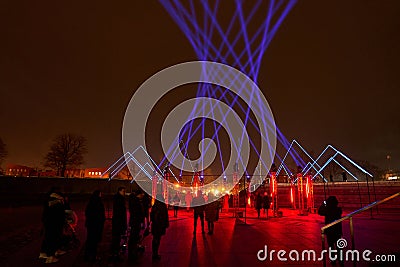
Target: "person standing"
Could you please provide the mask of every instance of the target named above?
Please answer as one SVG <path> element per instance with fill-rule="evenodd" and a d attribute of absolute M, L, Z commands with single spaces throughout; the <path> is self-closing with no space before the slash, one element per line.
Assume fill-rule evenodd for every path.
<path fill-rule="evenodd" d="M 145 192 L 143 192 L 144 194 L 142 198 L 141 199 L 142 204 L 144 212 L 144 216 L 145 220 L 142 226 L 142 229 L 147 228 L 149 228 L 150 224 L 149 209 L 150 211 L 152 199 L 150 195 Z"/>
<path fill-rule="evenodd" d="M 174 212 L 174 216 L 175 218 L 178 217 L 178 212 L 179 208 L 180 200 L 178 193 L 177 191 L 173 199 L 174 208 L 173 206 Z"/>
<path fill-rule="evenodd" d="M 319 207 L 318 214 L 325 217 L 325 225 L 329 224 L 341 218 L 342 214 L 342 209 L 338 205 L 338 199 L 334 196 L 329 196 L 327 200 Z M 342 223 L 340 222 L 326 229 L 325 232 L 327 239 L 328 246 L 333 250 L 338 249 L 337 245 L 337 241 L 342 237 Z M 335 261 L 331 262 L 335 264 Z"/>
<path fill-rule="evenodd" d="M 46 259 L 46 263 L 54 263 L 59 261 L 57 257 L 62 255 L 66 253 L 66 252 L 59 249 L 61 247 L 62 239 L 62 233 L 65 221 L 64 199 L 62 195 L 58 192 L 57 188 L 53 187 L 47 195 L 43 210 L 42 219 L 43 224 L 44 228 L 44 239 L 42 245 L 41 251 L 39 257 L 41 259 Z"/>
<path fill-rule="evenodd" d="M 85 210 L 85 216 L 86 218 L 85 225 L 87 229 L 87 237 L 85 251 L 85 261 L 96 261 L 97 249 L 98 245 L 102 238 L 103 231 L 105 219 L 105 211 L 103 203 L 101 199 L 102 195 L 101 190 L 95 190 L 90 198 Z"/>
<path fill-rule="evenodd" d="M 168 210 L 163 196 L 159 193 L 156 197 L 155 203 L 152 207 L 150 215 L 151 221 L 151 232 L 153 236 L 152 245 L 152 260 L 158 260 L 162 257 L 158 253 L 159 248 L 161 239 L 162 236 L 166 234 L 166 230 L 169 226 Z"/>
<path fill-rule="evenodd" d="M 190 210 L 191 203 L 192 199 L 192 193 L 188 190 L 185 196 L 186 208 L 187 212 L 191 211 Z"/>
<path fill-rule="evenodd" d="M 143 204 L 142 200 L 144 196 L 143 192 L 140 189 L 135 191 L 129 195 L 129 206 L 130 220 L 129 218 L 130 234 L 128 248 L 128 258 L 134 262 L 138 257 L 138 245 L 140 238 L 140 232 L 142 223 L 144 223 L 145 216 Z"/>
<path fill-rule="evenodd" d="M 214 197 L 212 193 L 210 192 L 209 191 L 208 198 L 208 203 L 205 207 L 205 218 L 208 224 L 208 234 L 211 235 L 213 234 L 214 230 L 214 222 L 218 220 L 218 214 L 219 204 L 219 200 L 214 201 Z"/>
<path fill-rule="evenodd" d="M 268 219 L 268 212 L 271 204 L 270 200 L 269 195 L 266 191 L 262 199 L 263 204 L 264 214 L 266 214 L 266 218 Z"/>
<path fill-rule="evenodd" d="M 255 202 L 255 209 L 257 210 L 258 218 L 259 220 L 260 216 L 260 212 L 262 208 L 263 200 L 260 192 L 258 192 L 256 193 Z"/>
<path fill-rule="evenodd" d="M 204 225 L 204 209 L 205 201 L 201 190 L 198 190 L 197 195 L 197 196 L 193 198 L 192 202 L 192 206 L 194 210 L 194 229 L 193 234 L 196 234 L 197 223 L 197 219 L 200 217 L 201 226 L 202 230 L 202 233 L 205 234 Z"/>
<path fill-rule="evenodd" d="M 112 230 L 111 253 L 111 260 L 116 261 L 120 260 L 119 256 L 120 248 L 121 236 L 126 233 L 127 225 L 127 218 L 125 202 L 125 197 L 126 191 L 125 187 L 119 187 L 117 192 L 113 198 L 113 207 L 112 226 Z"/>

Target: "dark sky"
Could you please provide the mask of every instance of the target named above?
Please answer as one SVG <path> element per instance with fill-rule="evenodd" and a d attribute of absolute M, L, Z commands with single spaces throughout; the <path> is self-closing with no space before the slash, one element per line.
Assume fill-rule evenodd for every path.
<path fill-rule="evenodd" d="M 160 4 L 156 1 L 31 1 L 5 0 L 0 3 L 1 54 L 0 67 L 0 136 L 8 147 L 9 155 L 6 161 L 39 167 L 51 141 L 58 133 L 73 132 L 86 136 L 89 142 L 89 153 L 86 158 L 86 167 L 107 166 L 121 155 L 121 126 L 125 109 L 136 88 L 150 76 L 165 67 L 182 62 L 197 59 L 187 39 Z M 355 159 L 368 161 L 387 169 L 386 155 L 392 155 L 391 166 L 400 169 L 400 122 L 399 118 L 400 60 L 400 0 L 371 0 L 333 1 L 307 0 L 299 2 L 289 14 L 264 55 L 258 82 L 274 113 L 277 125 L 289 140 L 295 138 L 316 154 L 328 144 L 333 144 Z"/>

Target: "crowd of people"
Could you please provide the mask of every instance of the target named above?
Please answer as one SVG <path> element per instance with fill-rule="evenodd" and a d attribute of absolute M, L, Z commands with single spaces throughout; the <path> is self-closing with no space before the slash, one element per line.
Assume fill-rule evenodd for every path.
<path fill-rule="evenodd" d="M 139 258 L 139 254 L 144 251 L 143 238 L 152 233 L 152 260 L 160 260 L 159 249 L 161 239 L 169 225 L 168 207 L 161 193 L 157 194 L 152 205 L 152 198 L 140 189 L 135 190 L 130 194 L 126 206 L 126 187 L 119 187 L 113 199 L 110 256 L 108 261 L 115 262 L 122 261 L 121 254 L 124 244 L 128 248 L 128 260 L 135 261 Z M 65 227 L 70 209 L 68 199 L 56 188 L 52 188 L 46 197 L 43 209 L 43 215 L 44 237 L 39 258 L 45 259 L 45 263 L 54 263 L 59 261 L 59 257 L 67 252 L 68 248 L 64 239 Z M 89 262 L 94 262 L 98 259 L 97 254 L 97 248 L 102 239 L 105 220 L 105 209 L 102 199 L 102 194 L 101 190 L 94 190 L 85 208 L 85 224 L 87 235 L 84 250 L 84 259 Z M 205 195 L 199 190 L 195 196 L 184 195 L 187 209 L 194 208 L 194 234 L 196 233 L 197 219 L 200 217 L 202 233 L 205 233 L 204 220 L 207 220 L 208 234 L 212 235 L 214 231 L 214 222 L 218 220 L 221 205 L 211 193 Z M 178 211 L 181 204 L 180 196 L 176 192 L 169 206 L 173 207 L 174 217 L 178 217 Z M 129 209 L 129 219 L 127 215 Z"/>
<path fill-rule="evenodd" d="M 168 208 L 162 193 L 157 194 L 152 205 L 151 197 L 140 189 L 134 190 L 128 198 L 129 221 L 127 216 L 126 199 L 126 187 L 119 187 L 113 198 L 112 233 L 109 261 L 116 262 L 121 260 L 120 256 L 122 247 L 121 242 L 123 238 L 130 237 L 127 243 L 128 251 L 128 259 L 134 262 L 139 258 L 139 254 L 144 251 L 143 238 L 151 233 L 153 237 L 152 242 L 152 260 L 160 260 L 159 250 L 161 239 L 169 226 Z M 44 236 L 39 257 L 41 259 L 45 259 L 45 263 L 54 263 L 59 261 L 59 257 L 67 252 L 71 242 L 75 239 L 73 227 L 77 220 L 75 214 L 71 209 L 68 198 L 61 193 L 56 188 L 52 188 L 46 196 L 44 204 L 42 217 Z M 96 189 L 91 196 L 85 208 L 85 226 L 87 230 L 87 237 L 84 252 L 85 261 L 93 262 L 97 260 L 97 248 L 102 239 L 104 226 L 106 218 L 104 205 L 102 201 L 102 192 Z M 220 201 L 210 192 L 206 196 L 200 189 L 194 196 L 186 194 L 185 199 L 187 209 L 192 208 L 194 217 L 193 232 L 195 238 L 197 231 L 197 223 L 200 218 L 201 233 L 205 235 L 205 220 L 207 224 L 208 235 L 214 234 L 214 222 L 218 221 L 221 208 L 228 201 L 226 196 Z M 335 197 L 329 197 L 325 203 L 319 209 L 318 213 L 325 217 L 325 223 L 327 224 L 340 218 L 342 212 Z M 256 192 L 253 196 L 253 202 L 259 218 L 262 208 L 267 218 L 271 203 L 267 192 Z M 335 247 L 337 241 L 342 235 L 341 224 L 337 224 L 326 231 L 327 238 L 329 247 Z M 177 192 L 170 203 L 174 211 L 174 217 L 178 217 L 178 212 L 181 202 L 180 197 Z M 67 229 L 72 230 L 72 235 L 66 237 Z"/>

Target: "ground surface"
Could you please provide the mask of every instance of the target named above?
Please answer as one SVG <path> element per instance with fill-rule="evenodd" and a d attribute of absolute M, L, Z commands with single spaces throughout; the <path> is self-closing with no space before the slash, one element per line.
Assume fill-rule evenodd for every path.
<path fill-rule="evenodd" d="M 203 235 L 199 226 L 196 235 L 193 235 L 193 213 L 180 210 L 177 218 L 172 217 L 174 212 L 170 209 L 170 226 L 161 242 L 160 253 L 162 257 L 160 261 L 151 261 L 151 236 L 145 239 L 146 250 L 139 260 L 133 266 L 172 266 L 176 267 L 185 266 L 281 266 L 285 265 L 304 266 L 322 266 L 322 262 L 317 261 L 301 262 L 289 260 L 285 262 L 279 261 L 275 253 L 272 262 L 268 259 L 262 262 L 258 260 L 257 253 L 267 245 L 268 253 L 272 250 L 297 250 L 301 253 L 305 249 L 312 249 L 316 251 L 318 256 L 321 251 L 321 240 L 320 229 L 323 224 L 323 218 L 315 214 L 300 217 L 295 210 L 283 209 L 283 217 L 266 219 L 262 213 L 262 219 L 258 219 L 254 209 L 247 209 L 246 224 L 243 218 L 238 219 L 233 217 L 230 212 L 223 212 L 215 226 L 215 235 Z M 40 219 L 41 207 L 1 208 L 0 235 L 0 266 L 45 266 L 44 262 L 38 259 L 39 251 L 42 239 Z M 381 210 L 378 216 L 374 210 L 374 219 L 371 219 L 369 213 L 358 216 L 354 219 L 355 231 L 355 245 L 360 251 L 367 249 L 373 251 L 372 258 L 378 253 L 385 254 L 395 254 L 398 262 L 389 264 L 382 264 L 361 262 L 356 266 L 400 266 L 400 210 L 387 212 Z M 72 207 L 76 210 L 80 219 L 77 228 L 77 233 L 81 241 L 81 245 L 60 258 L 60 262 L 51 265 L 56 266 L 131 266 L 125 254 L 122 262 L 115 264 L 108 262 L 109 250 L 111 235 L 111 220 L 106 221 L 103 240 L 99 248 L 100 261 L 92 265 L 83 261 L 83 249 L 85 238 L 85 232 L 83 215 L 84 203 L 72 203 Z M 351 246 L 348 221 L 343 225 L 344 235 L 348 242 L 347 248 Z M 344 266 L 353 266 L 351 262 L 347 262 Z"/>

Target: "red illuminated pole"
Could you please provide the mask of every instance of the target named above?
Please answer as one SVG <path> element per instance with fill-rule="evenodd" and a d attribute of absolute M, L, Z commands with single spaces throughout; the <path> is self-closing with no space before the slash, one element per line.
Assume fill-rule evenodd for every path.
<path fill-rule="evenodd" d="M 299 203 L 299 215 L 304 215 L 304 197 L 303 178 L 301 173 L 298 173 L 297 176 L 298 193 Z"/>
<path fill-rule="evenodd" d="M 315 207 L 314 206 L 314 200 L 313 185 L 313 180 L 311 179 L 311 175 L 308 176 L 309 182 L 309 186 L 310 194 L 309 192 L 310 198 L 310 207 L 311 211 L 313 211 Z"/>
<path fill-rule="evenodd" d="M 275 172 L 271 172 L 270 175 L 270 188 L 271 202 L 273 214 L 273 216 L 277 216 L 277 211 L 278 207 L 277 200 L 277 183 L 276 174 Z"/>
<path fill-rule="evenodd" d="M 158 179 L 156 171 L 154 171 L 152 179 L 152 204 L 154 203 L 157 193 L 157 185 Z"/>
<path fill-rule="evenodd" d="M 164 172 L 163 187 L 164 198 L 165 200 L 166 205 L 170 204 L 169 203 L 168 187 L 167 184 L 169 180 L 169 173 L 167 168 Z"/>
<path fill-rule="evenodd" d="M 236 163 L 234 164 L 233 181 L 234 186 L 233 195 L 233 201 L 234 213 L 234 217 L 238 215 L 239 197 L 239 191 L 240 189 L 238 183 L 238 164 Z"/>

